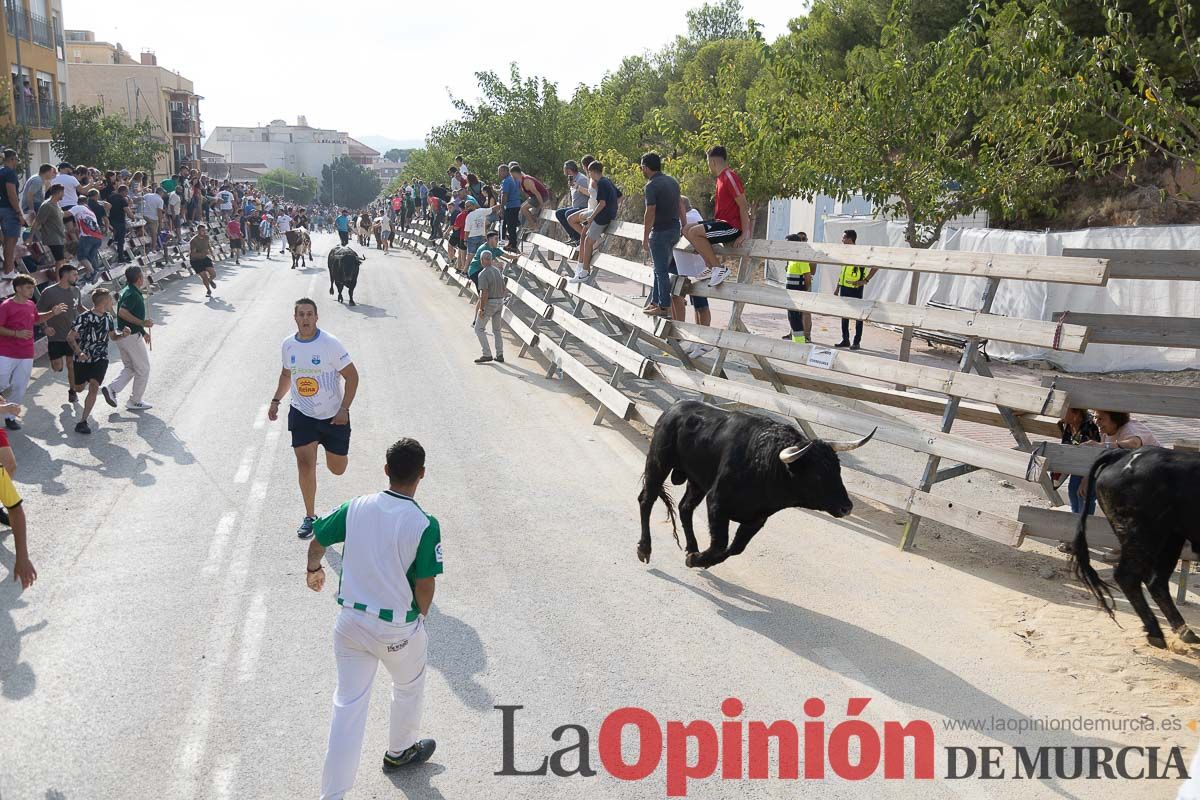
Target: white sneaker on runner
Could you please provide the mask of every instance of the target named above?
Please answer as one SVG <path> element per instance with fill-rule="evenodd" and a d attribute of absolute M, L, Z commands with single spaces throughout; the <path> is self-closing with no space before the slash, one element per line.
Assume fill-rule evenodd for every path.
<path fill-rule="evenodd" d="M 590 273 L 581 267 L 577 267 L 573 276 L 569 278 L 569 282 L 580 283 L 584 283 L 590 278 Z"/>
<path fill-rule="evenodd" d="M 154 405 L 141 401 L 136 402 L 130 402 L 126 404 L 126 409 L 133 411 L 142 411 L 151 409 Z"/>
<path fill-rule="evenodd" d="M 724 281 L 731 272 L 728 268 L 722 266 L 718 266 L 713 268 L 709 282 L 710 287 L 715 287 Z"/>

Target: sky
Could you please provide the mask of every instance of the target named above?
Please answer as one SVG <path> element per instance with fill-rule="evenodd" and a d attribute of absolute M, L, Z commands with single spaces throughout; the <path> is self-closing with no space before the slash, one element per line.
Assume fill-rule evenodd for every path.
<path fill-rule="evenodd" d="M 207 0 L 187 7 L 130 0 L 63 0 L 64 28 L 94 30 L 97 40 L 120 44 L 136 58 L 143 49 L 155 50 L 159 64 L 194 81 L 206 137 L 219 125 L 259 125 L 280 118 L 294 125 L 298 115 L 306 115 L 309 125 L 346 131 L 353 137 L 376 136 L 420 142 L 432 127 L 454 116 L 448 92 L 473 100 L 477 95 L 474 72 L 492 70 L 507 76 L 509 62 L 517 62 L 523 74 L 541 75 L 557 83 L 565 96 L 579 83 L 595 83 L 627 56 L 658 49 L 686 30 L 685 11 L 703 1 L 676 3 L 612 0 L 597 4 L 536 1 L 469 4 L 455 7 L 437 2 L 361 0 L 339 3 L 293 0 L 287 4 L 237 0 Z M 805 5 L 791 0 L 742 0 L 746 15 L 761 24 L 768 41 L 786 31 L 787 21 Z M 605 28 L 597 43 L 584 39 L 578 27 L 592 8 Z"/>

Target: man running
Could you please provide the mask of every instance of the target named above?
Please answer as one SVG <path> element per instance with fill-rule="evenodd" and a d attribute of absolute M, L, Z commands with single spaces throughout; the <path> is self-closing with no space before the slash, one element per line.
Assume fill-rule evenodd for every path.
<path fill-rule="evenodd" d="M 201 224 L 189 243 L 189 259 L 192 270 L 201 278 L 206 290 L 206 296 L 210 298 L 215 287 L 215 267 L 212 255 L 212 247 L 206 224 Z"/>
<path fill-rule="evenodd" d="M 264 243 L 266 248 L 266 256 L 268 260 L 270 259 L 271 247 L 274 234 L 274 225 L 272 217 L 269 213 L 264 213 L 259 224 L 259 234 L 260 242 Z"/>
<path fill-rule="evenodd" d="M 335 225 L 341 244 L 343 247 L 348 245 L 350 232 L 350 222 L 348 212 L 342 208 L 335 220 Z"/>
<path fill-rule="evenodd" d="M 308 298 L 300 298 L 294 305 L 294 318 L 298 331 L 282 343 L 282 366 L 276 391 L 269 407 L 269 420 L 276 421 L 281 400 L 290 387 L 291 396 L 288 424 L 297 463 L 299 483 L 305 507 L 305 515 L 296 535 L 302 539 L 312 538 L 317 481 L 316 468 L 318 444 L 325 449 L 327 467 L 333 475 L 342 475 L 347 467 L 351 431 L 349 410 L 357 392 L 359 377 L 347 351 L 337 339 L 317 327 L 318 316 L 316 303 Z"/>

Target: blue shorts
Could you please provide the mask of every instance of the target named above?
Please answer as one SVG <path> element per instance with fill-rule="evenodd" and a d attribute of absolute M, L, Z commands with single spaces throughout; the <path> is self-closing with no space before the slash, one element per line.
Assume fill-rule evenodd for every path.
<path fill-rule="evenodd" d="M 348 455 L 351 432 L 351 427 L 348 421 L 346 425 L 333 425 L 332 419 L 320 420 L 309 417 L 293 406 L 289 406 L 288 429 L 292 435 L 292 448 L 301 447 L 315 442 L 324 447 L 327 453 L 342 456 Z"/>
<path fill-rule="evenodd" d="M 22 222 L 20 217 L 14 209 L 10 208 L 0 208 L 0 232 L 6 238 L 11 238 L 20 236 L 22 228 Z"/>
<path fill-rule="evenodd" d="M 709 307 L 709 298 L 704 296 L 694 295 L 689 295 L 691 300 L 692 306 L 697 310 L 707 310 Z M 672 257 L 668 272 L 673 275 L 679 275 L 674 257 Z"/>

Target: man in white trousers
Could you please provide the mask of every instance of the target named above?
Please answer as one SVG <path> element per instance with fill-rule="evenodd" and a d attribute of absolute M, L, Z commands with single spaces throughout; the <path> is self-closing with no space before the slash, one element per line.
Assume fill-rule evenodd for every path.
<path fill-rule="evenodd" d="M 401 439 L 388 448 L 384 470 L 390 486 L 383 492 L 356 497 L 315 522 L 307 558 L 307 585 L 316 592 L 324 588 L 323 554 L 330 545 L 344 541 L 337 601 L 342 607 L 333 629 L 338 678 L 320 796 L 322 800 L 339 800 L 352 788 L 361 756 L 371 688 L 378 665 L 382 661 L 393 679 L 389 743 L 383 758 L 383 770 L 389 771 L 427 761 L 437 747 L 433 739 L 418 739 L 428 647 L 424 623 L 434 595 L 436 576 L 443 572 L 440 530 L 437 520 L 423 511 L 412 497 L 425 474 L 425 452 L 417 440 Z"/>
<path fill-rule="evenodd" d="M 145 300 L 141 290 L 147 281 L 142 267 L 134 265 L 125 270 L 126 285 L 119 295 L 116 307 L 119 326 L 129 329 L 132 335 L 124 337 L 117 342 L 123 368 L 117 377 L 101 389 L 105 401 L 111 406 L 116 407 L 118 394 L 132 381 L 131 396 L 125 407 L 133 411 L 144 411 L 153 407 L 142 399 L 148 383 L 150 371 L 150 363 L 148 347 L 150 343 L 150 329 L 154 323 L 146 315 Z"/>

